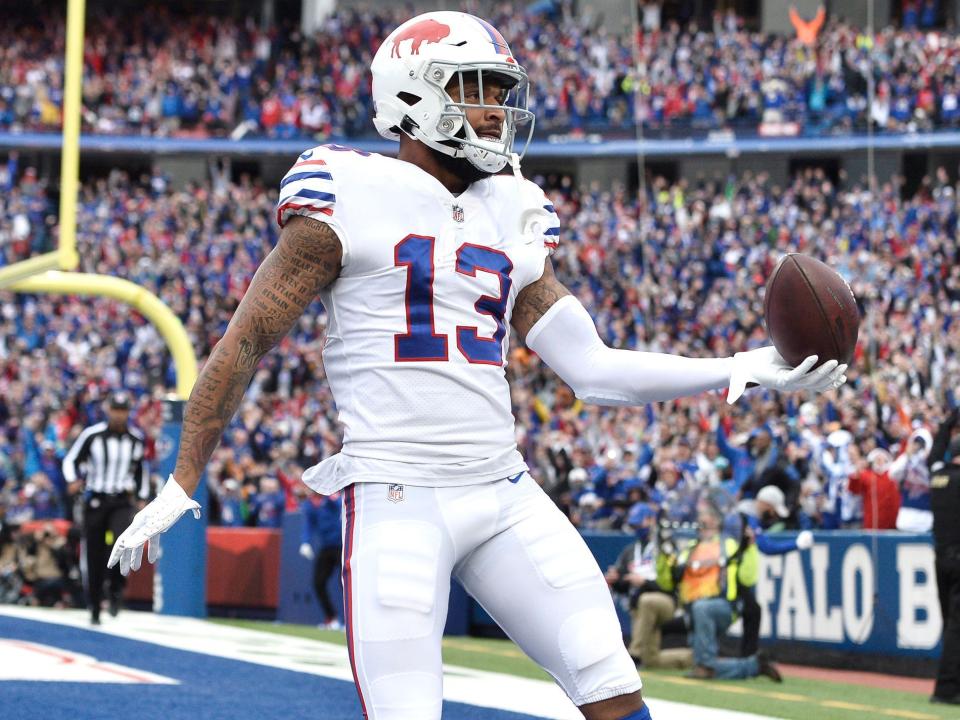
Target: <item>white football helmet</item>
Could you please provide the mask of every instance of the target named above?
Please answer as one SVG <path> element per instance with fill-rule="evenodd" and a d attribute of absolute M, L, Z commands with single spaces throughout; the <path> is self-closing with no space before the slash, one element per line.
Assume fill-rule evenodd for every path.
<path fill-rule="evenodd" d="M 465 159 L 484 172 L 497 173 L 511 160 L 516 167 L 532 136 L 534 115 L 527 108 L 528 75 L 514 58 L 504 38 L 492 25 L 477 17 L 462 12 L 438 11 L 419 15 L 401 25 L 386 38 L 374 57 L 371 68 L 373 77 L 374 123 L 380 135 L 387 139 L 399 140 L 401 132 L 446 155 Z M 501 108 L 505 115 L 499 138 L 480 137 L 467 121 L 465 110 L 469 108 Z M 492 76 L 501 81 L 506 92 L 501 105 L 484 104 L 483 80 Z M 475 77 L 480 87 L 480 104 L 464 103 L 463 85 Z M 459 76 L 461 102 L 456 102 L 446 90 L 447 83 Z M 518 126 L 527 125 L 525 142 L 520 153 L 513 152 Z"/>

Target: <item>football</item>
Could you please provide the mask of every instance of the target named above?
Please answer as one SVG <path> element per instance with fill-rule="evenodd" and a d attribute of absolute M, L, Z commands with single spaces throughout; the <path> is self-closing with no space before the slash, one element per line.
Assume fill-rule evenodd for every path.
<path fill-rule="evenodd" d="M 826 264 L 809 255 L 790 253 L 783 257 L 774 270 L 766 285 L 764 301 L 764 316 L 768 335 L 781 356 L 793 366 L 800 364 L 806 356 L 818 355 L 818 365 L 832 359 L 849 364 L 853 358 L 858 336 L 860 316 L 854 295 L 846 281 Z"/>

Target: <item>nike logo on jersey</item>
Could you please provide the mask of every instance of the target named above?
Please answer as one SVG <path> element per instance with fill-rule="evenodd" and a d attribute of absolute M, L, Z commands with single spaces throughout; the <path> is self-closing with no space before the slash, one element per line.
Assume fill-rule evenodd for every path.
<path fill-rule="evenodd" d="M 512 477 L 508 477 L 507 480 L 512 483 L 516 484 L 524 473 L 521 470 L 521 472 Z"/>

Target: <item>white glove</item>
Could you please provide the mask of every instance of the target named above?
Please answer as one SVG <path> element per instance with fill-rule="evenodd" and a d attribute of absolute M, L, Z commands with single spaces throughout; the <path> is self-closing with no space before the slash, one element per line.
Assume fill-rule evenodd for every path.
<path fill-rule="evenodd" d="M 307 542 L 301 544 L 299 550 L 299 554 L 303 557 L 308 560 L 313 560 L 315 556 L 312 546 Z"/>
<path fill-rule="evenodd" d="M 106 567 L 111 568 L 119 562 L 122 575 L 127 576 L 131 569 L 135 571 L 141 568 L 143 545 L 148 542 L 148 561 L 154 564 L 160 552 L 159 534 L 168 530 L 186 511 L 192 511 L 195 518 L 200 519 L 200 505 L 189 497 L 171 474 L 161 492 L 155 499 L 135 515 L 130 525 L 116 540 Z"/>
<path fill-rule="evenodd" d="M 816 355 L 808 356 L 797 368 L 792 368 L 782 357 L 772 345 L 734 355 L 727 400 L 731 405 L 742 395 L 748 383 L 752 382 L 764 387 L 784 392 L 806 390 L 819 392 L 840 387 L 846 380 L 844 373 L 847 368 L 846 364 L 841 365 L 835 360 L 828 361 L 816 369 L 812 369 L 818 359 Z"/>
<path fill-rule="evenodd" d="M 809 530 L 804 530 L 799 533 L 796 538 L 797 550 L 808 550 L 813 546 L 814 542 L 813 533 Z"/>

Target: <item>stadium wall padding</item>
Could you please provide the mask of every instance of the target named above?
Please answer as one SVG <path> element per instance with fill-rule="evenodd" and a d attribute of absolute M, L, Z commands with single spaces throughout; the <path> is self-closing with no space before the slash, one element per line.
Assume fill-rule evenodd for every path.
<path fill-rule="evenodd" d="M 934 554 L 930 536 L 893 532 L 834 531 L 816 534 L 816 544 L 809 552 L 794 552 L 781 556 L 761 556 L 760 577 L 755 593 L 763 611 L 761 642 L 783 648 L 802 648 L 807 658 L 816 652 L 837 651 L 846 657 L 871 655 L 923 659 L 939 658 L 942 621 L 939 609 L 934 568 Z M 584 536 L 603 571 L 614 562 L 618 553 L 631 539 L 621 534 L 585 532 Z M 490 617 L 474 603 L 470 616 L 473 629 L 483 635 L 498 635 Z M 629 634 L 629 619 L 619 607 L 623 633 Z M 790 537 L 786 532 L 772 537 Z"/>
<path fill-rule="evenodd" d="M 208 546 L 206 574 L 207 591 L 206 598 L 207 606 L 276 610 L 279 598 L 282 531 L 276 529 L 209 527 L 206 533 Z M 154 567 L 144 560 L 141 570 L 130 575 L 125 595 L 127 600 L 148 602 L 152 600 Z"/>
<path fill-rule="evenodd" d="M 802 646 L 805 650 L 840 651 L 849 654 L 928 659 L 939 657 L 942 623 L 937 596 L 931 536 L 892 532 L 835 531 L 817 534 L 813 549 L 780 556 L 761 556 L 760 579 L 755 593 L 763 611 L 761 640 L 779 646 Z M 209 555 L 207 603 L 212 606 L 270 609 L 279 621 L 314 624 L 322 620 L 312 588 L 312 563 L 298 555 L 302 517 L 297 513 L 286 515 L 282 531 L 247 528 L 208 528 Z M 490 633 L 492 621 L 454 584 L 447 627 L 448 634 Z M 621 549 L 632 539 L 619 533 L 586 533 L 585 538 L 603 570 L 612 563 Z M 145 562 L 145 569 L 132 575 L 127 595 L 132 599 L 149 600 L 153 573 Z M 327 584 L 333 598 L 342 605 L 338 573 Z"/>

